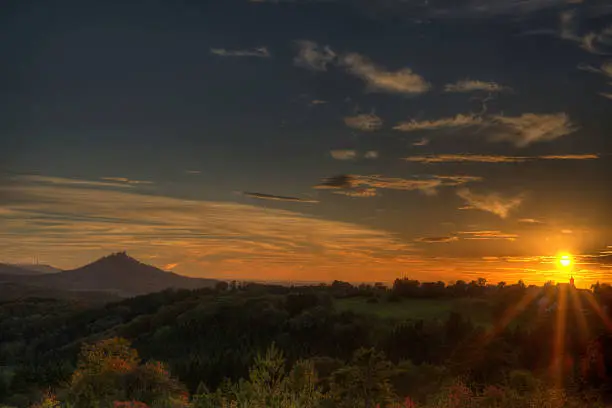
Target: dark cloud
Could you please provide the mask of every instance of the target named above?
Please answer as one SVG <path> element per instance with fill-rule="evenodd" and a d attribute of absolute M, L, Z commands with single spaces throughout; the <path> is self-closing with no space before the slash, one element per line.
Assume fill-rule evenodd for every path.
<path fill-rule="evenodd" d="M 440 154 L 438 155 L 412 156 L 405 158 L 406 161 L 430 164 L 435 163 L 516 163 L 539 160 L 593 160 L 601 157 L 597 154 L 575 154 L 534 156 L 530 157 L 526 156 L 485 155 L 469 154 Z"/>
<path fill-rule="evenodd" d="M 351 175 L 336 175 L 323 179 L 321 183 L 314 187 L 316 188 L 321 189 L 349 189 L 355 186 L 355 177 Z"/>
<path fill-rule="evenodd" d="M 260 193 L 252 192 L 243 192 L 242 194 L 247 197 L 264 200 L 279 201 L 291 202 L 310 203 L 317 203 L 320 201 L 311 199 L 306 199 L 295 197 L 280 196 Z"/>
<path fill-rule="evenodd" d="M 267 47 L 258 47 L 260 48 L 237 50 L 229 50 L 222 48 L 211 48 L 210 51 L 212 54 L 223 57 L 250 57 L 269 58 L 271 55 Z"/>
<path fill-rule="evenodd" d="M 441 176 L 437 175 L 416 177 L 412 178 L 387 177 L 379 175 L 341 175 L 324 179 L 320 184 L 314 187 L 320 189 L 334 189 L 345 190 L 341 194 L 357 197 L 371 197 L 376 195 L 376 189 L 398 190 L 411 191 L 419 191 L 427 195 L 435 195 L 439 188 L 457 186 L 472 182 L 477 182 L 482 181 L 481 177 L 461 175 L 451 176 Z"/>

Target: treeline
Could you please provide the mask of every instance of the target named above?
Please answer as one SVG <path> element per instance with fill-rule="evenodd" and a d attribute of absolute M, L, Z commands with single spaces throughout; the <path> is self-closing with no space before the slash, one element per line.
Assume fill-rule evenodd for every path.
<path fill-rule="evenodd" d="M 338 371 L 354 365 L 356 357 L 365 350 L 379 357 L 396 373 L 408 367 L 412 377 L 405 381 L 394 375 L 387 377 L 397 398 L 411 397 L 415 403 L 424 404 L 448 382 L 459 382 L 469 388 L 471 395 L 480 397 L 490 386 L 505 388 L 519 372 L 527 372 L 541 384 L 548 385 L 554 371 L 567 392 L 578 395 L 593 393 L 603 398 L 608 396 L 612 367 L 612 347 L 608 346 L 606 321 L 596 312 L 566 310 L 562 351 L 555 344 L 559 330 L 556 318 L 539 314 L 533 293 L 555 296 L 559 289 L 550 285 L 535 292 L 524 285 L 474 285 L 486 288 L 479 292 L 492 307 L 494 314 L 491 327 L 477 326 L 464 316 L 454 312 L 444 319 L 402 321 L 377 318 L 336 309 L 337 297 L 361 296 L 378 301 L 402 301 L 403 296 L 412 297 L 415 285 L 402 280 L 392 288 L 347 285 L 341 282 L 323 286 L 293 288 L 250 284 L 195 290 L 171 290 L 134 298 L 96 308 L 84 308 L 66 301 L 35 299 L 0 304 L 0 401 L 12 406 L 26 407 L 40 399 L 40 392 L 48 387 L 65 388 L 79 368 L 78 356 L 81 346 L 114 337 L 127 339 L 144 359 L 162 361 L 191 395 L 203 390 L 215 395 L 248 380 L 254 363 L 273 343 L 282 356 L 287 370 L 307 360 L 317 374 L 317 387 L 327 395 L 332 391 L 331 380 L 340 381 Z M 586 306 L 589 300 L 602 301 L 598 293 L 575 292 Z M 418 284 L 418 291 L 431 289 L 428 285 Z M 455 288 L 455 284 L 443 287 L 445 291 Z M 417 378 L 430 378 L 424 384 Z"/>

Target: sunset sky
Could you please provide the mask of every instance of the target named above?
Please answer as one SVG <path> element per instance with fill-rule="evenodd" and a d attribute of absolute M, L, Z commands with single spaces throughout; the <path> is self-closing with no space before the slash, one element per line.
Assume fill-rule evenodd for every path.
<path fill-rule="evenodd" d="M 426 281 L 486 278 L 492 281 L 539 283 L 549 279 L 566 282 L 572 272 L 580 288 L 597 280 L 612 281 L 612 4 L 607 0 L 269 0 L 154 1 L 7 0 L 0 11 L 0 262 L 23 263 L 34 259 L 64 269 L 75 268 L 111 252 L 124 250 L 143 261 L 184 275 L 232 279 L 390 281 L 401 275 Z M 555 257 L 562 252 L 576 256 L 572 271 L 558 268 Z"/>

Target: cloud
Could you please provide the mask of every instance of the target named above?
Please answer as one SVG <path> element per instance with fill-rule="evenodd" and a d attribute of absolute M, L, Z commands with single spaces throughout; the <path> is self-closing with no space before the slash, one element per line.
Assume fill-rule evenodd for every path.
<path fill-rule="evenodd" d="M 583 35 L 578 34 L 578 27 L 576 10 L 571 10 L 560 13 L 559 17 L 560 21 L 560 27 L 559 36 L 563 39 L 576 43 L 580 48 L 589 53 L 597 55 L 611 55 L 608 49 L 612 44 L 612 27 L 608 27 L 599 32 L 590 32 Z"/>
<path fill-rule="evenodd" d="M 516 221 L 518 222 L 518 223 L 526 225 L 537 226 L 545 225 L 546 223 L 540 220 L 535 219 L 531 218 L 522 218 Z"/>
<path fill-rule="evenodd" d="M 12 178 L 18 182 L 24 182 L 40 184 L 44 184 L 64 186 L 73 186 L 87 188 L 91 187 L 92 188 L 101 187 L 126 188 L 133 187 L 128 183 L 121 182 L 113 181 L 115 182 L 107 181 L 97 181 L 77 179 L 34 175 L 19 175 Z"/>
<path fill-rule="evenodd" d="M 494 82 L 486 82 L 482 81 L 465 79 L 466 80 L 461 80 L 453 84 L 447 84 L 445 87 L 445 92 L 451 92 L 455 93 L 462 92 L 472 92 L 477 91 L 496 92 L 500 92 L 510 90 L 510 88 L 505 87 Z"/>
<path fill-rule="evenodd" d="M 260 193 L 250 192 L 243 192 L 242 194 L 247 197 L 264 200 L 279 201 L 291 202 L 310 203 L 319 203 L 319 201 L 310 199 L 305 199 L 296 197 L 292 197 L 272 195 Z"/>
<path fill-rule="evenodd" d="M 335 159 L 340 160 L 353 160 L 357 158 L 357 151 L 353 150 L 346 149 L 344 150 L 334 150 L 330 151 L 331 156 Z"/>
<path fill-rule="evenodd" d="M 612 99 L 612 94 L 608 93 L 602 93 L 598 94 L 608 99 Z"/>
<path fill-rule="evenodd" d="M 329 65 L 333 64 L 344 67 L 349 73 L 363 80 L 367 86 L 367 91 L 372 92 L 391 93 L 408 95 L 419 94 L 429 91 L 431 87 L 423 78 L 407 67 L 396 71 L 389 71 L 385 68 L 374 63 L 366 57 L 356 53 L 350 53 L 339 56 L 328 46 L 322 47 L 312 41 L 302 40 L 296 42 L 299 48 L 298 54 L 294 59 L 294 65 L 316 71 L 327 71 Z"/>
<path fill-rule="evenodd" d="M 457 128 L 480 125 L 483 121 L 482 118 L 472 115 L 465 115 L 459 114 L 454 117 L 449 117 L 431 121 L 427 120 L 421 121 L 412 120 L 407 122 L 401 122 L 392 129 L 406 132 L 426 130 L 438 130 L 446 128 Z"/>
<path fill-rule="evenodd" d="M 413 156 L 405 158 L 406 161 L 430 164 L 435 163 L 461 163 L 466 162 L 489 163 L 510 163 L 523 162 L 527 158 L 521 157 L 490 155 L 462 154 L 441 154 L 439 155 Z"/>
<path fill-rule="evenodd" d="M 355 187 L 355 177 L 351 175 L 337 175 L 329 177 L 323 179 L 321 183 L 314 187 L 318 189 L 347 189 Z"/>
<path fill-rule="evenodd" d="M 604 46 L 601 43 L 602 38 L 597 33 L 591 32 L 582 37 L 580 43 L 580 47 L 584 50 L 592 54 L 601 55 L 609 55 L 609 53 L 601 49 Z"/>
<path fill-rule="evenodd" d="M 215 277 L 229 276 L 246 278 L 256 276 L 270 279 L 275 277 L 321 279 L 362 279 L 354 271 L 365 267 L 363 274 L 381 273 L 389 275 L 412 257 L 413 247 L 389 232 L 345 222 L 331 221 L 290 211 L 229 202 L 203 201 L 135 193 L 131 190 L 91 190 L 84 184 L 76 187 L 70 182 L 50 185 L 21 180 L 15 184 L 0 186 L 0 192 L 10 199 L 2 205 L 12 212 L 8 217 L 0 217 L 0 249 L 5 261 L 22 258 L 23 254 L 34 253 L 62 268 L 75 267 L 112 251 L 125 250 L 142 259 L 154 259 L 158 266 L 179 262 L 178 272 Z"/>
<path fill-rule="evenodd" d="M 422 138 L 412 143 L 412 146 L 425 146 L 429 144 L 430 140 L 426 138 Z"/>
<path fill-rule="evenodd" d="M 299 67 L 317 71 L 326 71 L 328 65 L 334 62 L 336 58 L 336 54 L 329 46 L 321 47 L 314 42 L 303 40 L 296 42 L 299 48 L 298 54 L 294 59 L 294 65 Z"/>
<path fill-rule="evenodd" d="M 358 151 L 351 149 L 339 149 L 335 150 L 331 150 L 330 153 L 333 158 L 337 160 L 353 160 L 361 158 L 368 159 L 376 159 L 379 157 L 379 153 L 376 151 L 366 151 L 362 156 Z"/>
<path fill-rule="evenodd" d="M 459 114 L 454 117 L 450 117 L 433 120 L 418 121 L 414 120 L 399 123 L 393 129 L 406 132 L 417 131 L 434 131 L 452 128 L 478 127 L 487 130 L 489 134 L 489 140 L 494 142 L 507 141 L 513 142 L 518 147 L 524 147 L 535 142 L 550 141 L 572 133 L 578 129 L 571 121 L 566 113 L 542 114 L 527 113 L 516 117 L 508 117 L 500 115 L 495 115 L 485 118 L 472 114 L 467 115 Z"/>
<path fill-rule="evenodd" d="M 566 155 L 546 155 L 537 157 L 537 159 L 548 160 L 589 160 L 598 159 L 601 157 L 597 154 L 568 154 Z"/>
<path fill-rule="evenodd" d="M 577 34 L 576 10 L 570 10 L 559 13 L 560 29 L 559 36 L 563 39 L 574 41 L 581 41 L 581 38 Z"/>
<path fill-rule="evenodd" d="M 189 174 L 193 174 L 193 175 L 197 174 L 201 174 L 201 171 L 197 170 L 186 170 L 186 173 Z"/>
<path fill-rule="evenodd" d="M 429 164 L 436 163 L 464 163 L 468 162 L 475 163 L 516 163 L 537 160 L 589 160 L 598 159 L 600 155 L 594 154 L 580 154 L 558 155 L 550 155 L 529 157 L 521 156 L 487 155 L 469 154 L 442 154 L 438 155 L 411 156 L 403 159 L 407 161 Z"/>
<path fill-rule="evenodd" d="M 345 66 L 348 72 L 360 78 L 366 83 L 368 91 L 373 92 L 393 93 L 398 94 L 411 95 L 424 93 L 430 90 L 431 85 L 425 81 L 423 77 L 415 73 L 410 68 L 404 68 L 397 71 L 389 71 L 382 67 L 375 64 L 366 57 L 356 53 L 350 53 L 342 57 L 340 61 L 341 65 Z"/>
<path fill-rule="evenodd" d="M 411 191 L 419 191 L 430 196 L 436 194 L 439 188 L 446 187 L 459 186 L 468 183 L 482 181 L 482 178 L 478 177 L 461 175 L 455 176 L 433 176 L 411 179 L 388 177 L 377 175 L 363 176 L 365 175 L 341 175 L 324 179 L 320 184 L 314 187 L 318 189 L 338 189 L 348 191 L 354 191 L 366 189 L 381 189 Z M 340 194 L 355 196 L 362 196 L 344 193 Z"/>
<path fill-rule="evenodd" d="M 499 231 L 462 231 L 457 234 L 462 234 L 462 239 L 471 240 L 502 240 L 515 241 L 519 236 L 516 234 L 511 234 L 503 233 Z"/>
<path fill-rule="evenodd" d="M 121 183 L 129 184 L 133 184 L 137 185 L 138 184 L 154 184 L 154 183 L 150 181 L 134 180 L 128 178 L 122 177 L 101 177 L 100 179 L 102 180 Z"/>
<path fill-rule="evenodd" d="M 355 116 L 347 117 L 344 118 L 344 121 L 347 126 L 357 130 L 366 131 L 374 131 L 379 129 L 382 127 L 383 123 L 382 119 L 374 113 L 368 114 L 359 114 Z"/>
<path fill-rule="evenodd" d="M 312 105 L 318 105 L 327 104 L 328 102 L 329 101 L 321 100 L 313 100 L 309 103 Z"/>
<path fill-rule="evenodd" d="M 423 237 L 416 239 L 417 242 L 428 243 L 446 243 L 453 242 L 458 240 L 458 237 L 454 236 L 442 236 L 438 237 Z"/>
<path fill-rule="evenodd" d="M 514 197 L 503 197 L 496 193 L 484 193 L 482 194 L 474 193 L 467 188 L 462 188 L 457 191 L 458 196 L 465 200 L 467 206 L 460 209 L 471 209 L 484 211 L 492 213 L 502 218 L 506 218 L 510 212 L 518 208 L 523 203 L 523 196 L 519 195 Z"/>
<path fill-rule="evenodd" d="M 432 19 L 465 19 L 522 16 L 544 10 L 565 6 L 569 3 L 575 3 L 580 0 L 455 0 L 422 2 L 422 0 L 379 0 L 377 1 L 359 1 L 355 3 L 367 13 L 374 16 L 392 16 L 396 18 L 405 18 L 418 21 L 425 18 Z M 605 7 L 605 0 L 589 1 L 583 8 L 589 11 L 596 11 L 598 7 Z M 603 9 L 604 13 L 608 10 Z"/>
<path fill-rule="evenodd" d="M 374 188 L 356 188 L 352 190 L 342 190 L 334 191 L 335 194 L 339 194 L 351 197 L 366 198 L 373 197 L 377 196 L 377 190 Z"/>
<path fill-rule="evenodd" d="M 551 141 L 561 137 L 572 133 L 578 129 L 570 120 L 567 114 L 563 113 L 551 114 L 539 114 L 527 113 L 517 117 L 493 116 L 493 123 L 499 125 L 500 128 L 495 131 L 491 138 L 494 141 L 509 141 L 513 143 L 518 147 L 524 147 L 536 142 Z"/>
<path fill-rule="evenodd" d="M 229 50 L 222 48 L 211 48 L 210 51 L 212 54 L 223 57 L 254 57 L 267 58 L 272 57 L 267 47 L 259 47 L 257 48 L 241 50 Z"/>

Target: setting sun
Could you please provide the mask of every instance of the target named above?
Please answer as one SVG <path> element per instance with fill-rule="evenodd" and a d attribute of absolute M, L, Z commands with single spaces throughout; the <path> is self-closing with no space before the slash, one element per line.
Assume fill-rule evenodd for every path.
<path fill-rule="evenodd" d="M 559 264 L 563 267 L 569 267 L 572 263 L 572 259 L 570 255 L 561 255 L 558 260 Z"/>

